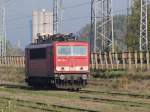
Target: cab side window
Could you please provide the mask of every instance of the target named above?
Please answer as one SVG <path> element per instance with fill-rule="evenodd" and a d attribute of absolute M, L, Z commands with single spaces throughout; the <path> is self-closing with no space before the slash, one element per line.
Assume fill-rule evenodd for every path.
<path fill-rule="evenodd" d="M 35 48 L 37 49 L 32 49 L 28 52 L 30 52 L 29 55 L 30 53 L 30 58 L 31 60 L 40 59 L 45 59 L 46 57 L 46 48 L 37 48 L 39 49 Z"/>

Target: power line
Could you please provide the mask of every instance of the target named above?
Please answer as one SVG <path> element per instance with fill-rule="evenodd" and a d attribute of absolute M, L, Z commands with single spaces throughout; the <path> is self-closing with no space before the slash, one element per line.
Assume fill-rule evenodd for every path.
<path fill-rule="evenodd" d="M 5 6 L 11 5 L 17 2 L 14 2 L 14 0 L 8 0 L 6 1 L 5 2 Z"/>
<path fill-rule="evenodd" d="M 19 26 L 21 27 L 11 28 L 10 27 L 9 31 L 12 31 L 17 30 L 15 31 L 22 30 L 26 30 L 24 29 L 29 30 L 28 27 L 29 26 Z M 76 27 L 81 25 L 78 24 L 76 24 L 74 25 L 69 27 Z M 70 23 L 73 24 L 75 23 Z"/>
<path fill-rule="evenodd" d="M 25 16 L 13 18 L 11 19 L 7 19 L 7 21 L 14 21 L 19 20 L 23 20 L 27 18 L 32 18 L 32 16 L 30 15 L 25 15 Z"/>
<path fill-rule="evenodd" d="M 13 0 L 8 0 L 4 2 L 6 3 L 6 4 L 12 1 Z"/>
<path fill-rule="evenodd" d="M 90 5 L 90 2 L 83 2 L 85 3 L 75 4 L 77 5 L 68 6 L 63 8 L 64 10 L 72 8 L 75 8 L 87 5 Z"/>
<path fill-rule="evenodd" d="M 33 18 L 32 17 L 31 15 L 24 15 L 26 16 L 12 18 L 10 19 L 11 18 L 7 19 L 7 22 L 13 21 L 22 20 L 29 18 Z M 121 10 L 117 10 L 113 11 L 113 14 L 118 14 L 118 13 L 126 11 L 126 9 L 119 9 Z M 78 18 L 76 19 L 86 17 L 91 17 L 89 16 L 85 16 L 81 17 L 72 17 L 72 19 L 75 19 Z M 102 17 L 98 17 L 96 18 L 100 18 Z M 51 16 L 53 16 L 52 14 Z M 70 17 L 69 19 L 71 19 Z M 65 20 L 67 20 L 66 18 Z"/>
<path fill-rule="evenodd" d="M 67 9 L 80 7 L 86 5 L 90 3 L 91 2 L 85 2 L 83 3 L 74 5 L 65 7 L 62 9 Z M 22 20 L 27 18 L 31 18 L 33 16 L 29 15 L 26 15 L 26 16 L 14 18 L 13 19 L 9 19 L 6 21 L 11 21 Z M 90 17 L 88 16 L 84 17 L 74 17 L 62 20 L 65 21 L 67 22 L 68 21 L 73 21 L 82 19 Z M 122 10 L 114 11 L 114 14 L 116 12 L 120 12 L 124 11 L 124 9 Z M 14 0 L 7 0 L 9 1 L 9 3 Z M 100 18 L 102 17 L 97 17 Z"/>
<path fill-rule="evenodd" d="M 65 21 L 70 21 L 82 19 L 89 18 L 90 20 L 90 16 L 84 16 L 80 17 L 74 17 L 62 20 Z"/>
<path fill-rule="evenodd" d="M 83 16 L 79 17 L 74 17 L 62 20 L 65 22 L 76 21 L 76 20 L 87 19 L 87 17 L 90 21 L 90 17 L 88 16 Z M 47 23 L 47 24 L 52 25 L 51 23 Z M 35 24 L 38 25 L 42 25 L 40 24 Z"/>

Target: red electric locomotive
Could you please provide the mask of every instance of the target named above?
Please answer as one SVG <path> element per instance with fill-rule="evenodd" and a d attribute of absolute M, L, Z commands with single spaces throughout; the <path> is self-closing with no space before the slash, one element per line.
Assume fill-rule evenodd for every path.
<path fill-rule="evenodd" d="M 44 39 L 42 38 L 38 39 L 37 43 L 35 44 L 30 44 L 30 45 L 26 47 L 26 82 L 27 82 L 29 86 L 37 87 L 41 86 L 43 87 L 47 86 L 50 87 L 54 87 L 68 89 L 79 89 L 86 86 L 88 78 L 89 78 L 89 46 L 87 42 L 80 42 L 75 39 L 71 40 L 70 41 L 70 36 L 63 35 L 56 35 L 54 36 L 49 36 L 48 38 Z"/>

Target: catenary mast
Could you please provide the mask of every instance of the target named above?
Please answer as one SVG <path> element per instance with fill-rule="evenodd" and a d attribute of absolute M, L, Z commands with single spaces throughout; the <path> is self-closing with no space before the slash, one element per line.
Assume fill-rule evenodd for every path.
<path fill-rule="evenodd" d="M 56 34 L 61 32 L 62 34 L 62 29 L 63 17 L 62 12 L 63 14 L 63 0 L 53 0 L 53 34 Z"/>
<path fill-rule="evenodd" d="M 53 0 L 53 34 L 57 34 L 59 29 L 58 26 L 59 28 L 59 0 Z"/>
<path fill-rule="evenodd" d="M 147 51 L 148 49 L 148 20 L 147 16 L 148 16 L 147 12 L 147 8 L 148 0 L 141 0 L 141 15 L 140 30 L 140 51 Z"/>
<path fill-rule="evenodd" d="M 93 52 L 97 52 L 110 51 L 114 52 L 114 34 L 113 19 L 112 0 L 91 0 L 91 37 L 90 41 L 91 45 L 91 49 Z"/>
<path fill-rule="evenodd" d="M 1 56 L 6 56 L 6 24 L 5 21 L 6 23 L 5 18 L 5 5 L 4 0 L 0 0 L 0 56 L 3 57 Z"/>

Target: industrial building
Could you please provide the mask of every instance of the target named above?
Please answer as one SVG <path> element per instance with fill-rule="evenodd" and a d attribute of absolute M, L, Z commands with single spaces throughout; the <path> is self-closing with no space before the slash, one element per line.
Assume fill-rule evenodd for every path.
<path fill-rule="evenodd" d="M 35 42 L 37 38 L 37 34 L 42 34 L 40 35 L 48 34 L 52 35 L 53 33 L 53 13 L 49 11 L 47 11 L 44 9 L 40 11 L 33 11 L 33 15 L 32 18 L 33 16 L 32 23 L 32 43 L 33 43 Z"/>

